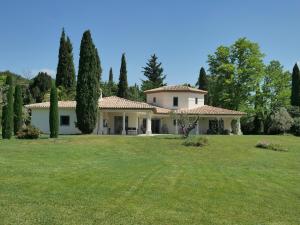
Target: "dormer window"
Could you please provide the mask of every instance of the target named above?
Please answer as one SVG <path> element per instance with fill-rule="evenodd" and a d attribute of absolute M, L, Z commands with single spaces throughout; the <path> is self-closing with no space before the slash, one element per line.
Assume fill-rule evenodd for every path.
<path fill-rule="evenodd" d="M 198 98 L 195 98 L 195 103 L 197 106 L 198 102 Z"/>
<path fill-rule="evenodd" d="M 178 97 L 173 97 L 173 105 L 174 107 L 178 107 Z"/>
<path fill-rule="evenodd" d="M 153 97 L 153 103 L 156 103 L 156 97 Z"/>

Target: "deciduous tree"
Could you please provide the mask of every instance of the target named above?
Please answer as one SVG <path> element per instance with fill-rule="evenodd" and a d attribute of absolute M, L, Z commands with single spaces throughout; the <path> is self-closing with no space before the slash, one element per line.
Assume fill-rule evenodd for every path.
<path fill-rule="evenodd" d="M 6 105 L 3 106 L 2 121 L 2 138 L 5 139 L 10 139 L 12 135 L 13 131 L 14 112 L 13 107 L 13 97 L 14 93 L 13 80 L 12 76 L 7 76 L 6 81 L 6 85 L 8 85 L 8 90 L 6 94 Z"/>

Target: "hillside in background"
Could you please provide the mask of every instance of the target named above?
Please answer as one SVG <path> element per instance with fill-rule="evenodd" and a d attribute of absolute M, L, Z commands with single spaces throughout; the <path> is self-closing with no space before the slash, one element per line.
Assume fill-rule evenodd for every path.
<path fill-rule="evenodd" d="M 13 76 L 14 80 L 17 83 L 15 84 L 28 85 L 30 81 L 30 80 L 25 78 L 20 75 L 13 73 L 9 71 L 5 71 L 1 72 L 0 70 L 0 87 L 1 87 L 5 84 L 6 78 L 9 75 Z"/>

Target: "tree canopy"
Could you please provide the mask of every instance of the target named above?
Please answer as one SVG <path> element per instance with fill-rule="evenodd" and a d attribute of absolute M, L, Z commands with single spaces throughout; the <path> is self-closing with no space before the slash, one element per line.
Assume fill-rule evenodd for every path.
<path fill-rule="evenodd" d="M 60 45 L 59 50 L 58 61 L 56 79 L 56 87 L 61 86 L 68 91 L 74 91 L 76 83 L 75 73 L 75 69 L 73 59 L 73 52 L 72 54 L 73 49 L 71 41 L 69 37 L 66 37 L 64 29 L 63 29 L 60 40 Z"/>
<path fill-rule="evenodd" d="M 211 78 L 209 88 L 210 97 L 213 105 L 235 110 L 246 110 L 249 106 L 254 101 L 253 94 L 259 87 L 261 78 L 264 72 L 264 68 L 263 59 L 264 55 L 260 50 L 259 45 L 245 38 L 240 38 L 232 45 L 228 47 L 224 46 L 218 47 L 215 53 L 208 56 L 209 71 L 211 75 Z"/>
<path fill-rule="evenodd" d="M 99 78 L 100 64 L 99 65 L 100 60 L 98 57 L 97 52 L 92 39 L 90 31 L 89 30 L 84 32 L 81 42 L 80 51 L 79 67 L 76 94 L 76 102 L 77 100 L 76 108 L 77 122 L 77 126 L 81 132 L 85 134 L 92 133 L 96 125 L 97 116 L 98 108 L 98 101 L 100 94 Z"/>
<path fill-rule="evenodd" d="M 292 76 L 292 83 L 291 100 L 291 104 L 292 106 L 296 106 L 300 107 L 300 73 L 299 68 L 297 64 L 297 62 L 294 66 Z"/>
<path fill-rule="evenodd" d="M 154 54 L 152 54 L 145 67 L 143 67 L 143 72 L 144 76 L 148 79 L 144 80 L 142 80 L 142 84 L 141 87 L 143 91 L 159 87 L 166 85 L 164 82 L 166 75 L 163 74 L 162 62 L 158 62 L 158 57 Z"/>
<path fill-rule="evenodd" d="M 118 89 L 117 96 L 123 98 L 128 98 L 128 88 L 127 73 L 126 62 L 125 53 L 123 53 L 122 56 L 121 61 L 120 74 L 119 78 Z"/>

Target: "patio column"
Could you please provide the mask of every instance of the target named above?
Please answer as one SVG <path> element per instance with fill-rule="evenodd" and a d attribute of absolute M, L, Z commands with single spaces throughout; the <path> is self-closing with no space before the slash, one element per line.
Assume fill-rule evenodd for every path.
<path fill-rule="evenodd" d="M 122 135 L 126 135 L 126 130 L 125 123 L 126 119 L 125 112 L 123 112 L 123 122 L 122 131 Z"/>
<path fill-rule="evenodd" d="M 139 124 L 139 117 L 138 113 L 136 113 L 135 124 L 136 130 L 136 134 L 138 134 Z"/>
<path fill-rule="evenodd" d="M 147 113 L 147 118 L 146 129 L 146 133 L 147 135 L 151 135 L 152 133 L 152 131 L 151 124 L 152 126 L 151 121 L 151 114 L 149 113 Z"/>
<path fill-rule="evenodd" d="M 240 122 L 240 118 L 237 118 L 237 123 L 238 133 L 236 134 L 241 135 L 242 135 L 241 126 Z"/>
<path fill-rule="evenodd" d="M 179 120 L 175 119 L 175 134 L 178 134 L 178 121 Z"/>
<path fill-rule="evenodd" d="M 103 112 L 100 112 L 99 115 L 99 122 L 98 120 L 99 125 L 99 129 L 98 134 L 102 135 L 103 133 Z"/>
<path fill-rule="evenodd" d="M 199 135 L 199 120 L 197 121 L 196 130 L 196 135 Z"/>

